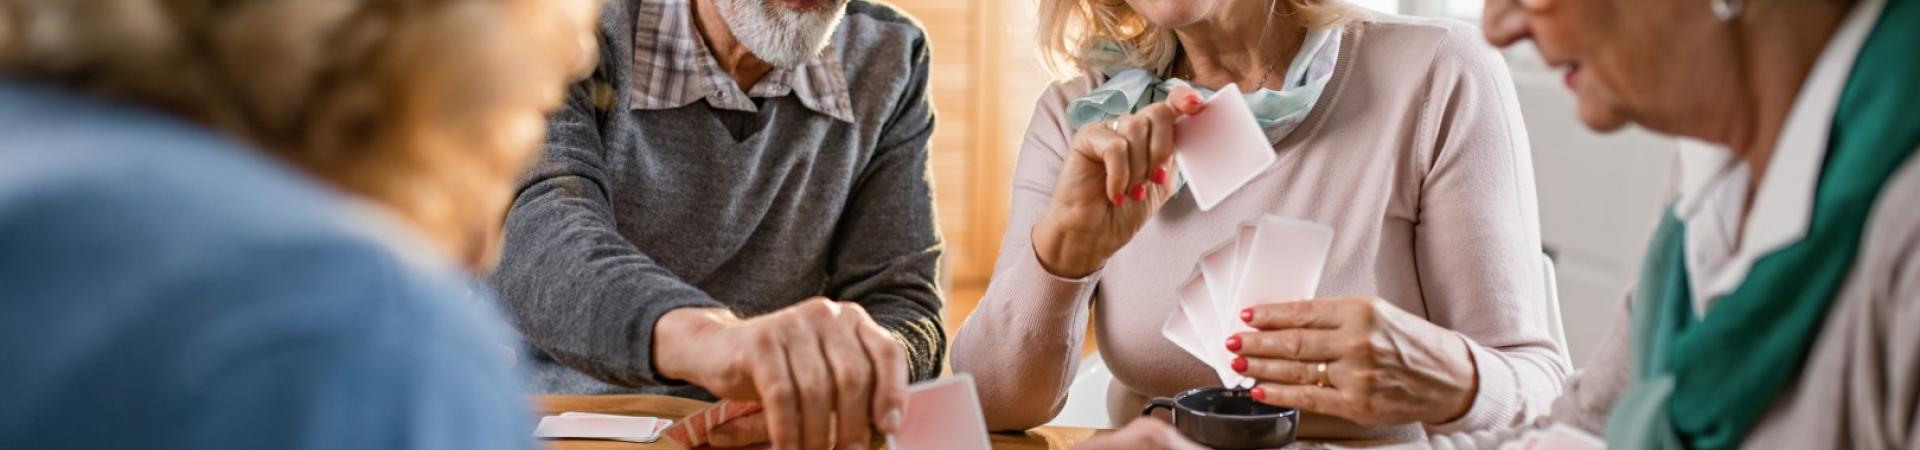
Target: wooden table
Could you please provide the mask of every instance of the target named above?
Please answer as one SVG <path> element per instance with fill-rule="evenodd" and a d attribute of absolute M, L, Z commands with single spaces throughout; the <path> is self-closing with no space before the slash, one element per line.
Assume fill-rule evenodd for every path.
<path fill-rule="evenodd" d="M 550 415 L 568 411 L 661 417 L 676 420 L 705 408 L 709 403 L 675 397 L 646 395 L 609 395 L 605 396 L 539 396 L 536 401 L 540 415 Z M 992 444 L 995 449 L 1026 450 L 1063 450 L 1099 432 L 1095 429 L 1044 426 L 1022 433 L 991 433 Z M 650 444 L 629 443 L 609 441 L 564 439 L 546 441 L 550 450 L 611 450 L 674 449 L 672 445 L 662 441 Z M 869 448 L 883 449 L 884 439 L 877 437 Z"/>

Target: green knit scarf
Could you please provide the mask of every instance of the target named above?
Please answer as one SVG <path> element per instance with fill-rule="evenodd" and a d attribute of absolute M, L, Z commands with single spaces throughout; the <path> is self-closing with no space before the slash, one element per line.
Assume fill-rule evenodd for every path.
<path fill-rule="evenodd" d="M 1633 310 L 1636 375 L 1632 389 L 1613 408 L 1606 435 L 1610 449 L 1726 449 L 1738 447 L 1760 419 L 1798 379 L 1809 350 L 1834 299 L 1853 266 L 1870 213 L 1883 186 L 1920 144 L 1920 0 L 1890 0 L 1866 39 L 1847 80 L 1833 119 L 1826 157 L 1816 189 L 1810 225 L 1804 240 L 1759 257 L 1737 289 L 1716 301 L 1705 317 L 1695 316 L 1685 266 L 1684 226 L 1670 207 L 1649 248 Z M 1837 383 L 1841 380 L 1804 380 L 1810 383 Z"/>

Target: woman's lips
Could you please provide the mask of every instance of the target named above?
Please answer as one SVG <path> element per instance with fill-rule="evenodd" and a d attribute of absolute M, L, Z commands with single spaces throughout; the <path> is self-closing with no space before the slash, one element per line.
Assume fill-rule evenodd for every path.
<path fill-rule="evenodd" d="M 1578 79 L 1580 68 L 1576 62 L 1568 65 L 1563 78 L 1565 85 L 1570 89 L 1575 88 Z"/>

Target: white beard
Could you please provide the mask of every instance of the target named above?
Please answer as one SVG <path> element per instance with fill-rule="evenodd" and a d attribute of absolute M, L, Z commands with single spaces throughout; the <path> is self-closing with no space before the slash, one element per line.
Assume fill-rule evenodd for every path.
<path fill-rule="evenodd" d="M 831 0 L 828 7 L 810 11 L 799 11 L 772 4 L 770 0 L 715 0 L 720 15 L 727 24 L 734 37 L 749 51 L 760 59 L 777 68 L 791 68 L 799 66 L 819 55 L 827 46 L 848 4 L 847 0 Z"/>

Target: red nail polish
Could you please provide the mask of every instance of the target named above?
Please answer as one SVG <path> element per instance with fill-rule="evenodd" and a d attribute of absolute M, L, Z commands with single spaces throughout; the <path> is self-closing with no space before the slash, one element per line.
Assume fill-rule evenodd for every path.
<path fill-rule="evenodd" d="M 1236 357 L 1232 363 L 1232 367 L 1236 372 L 1245 373 L 1248 366 L 1247 360 L 1243 357 Z"/>
<path fill-rule="evenodd" d="M 1189 109 L 1196 108 L 1200 106 L 1202 102 L 1198 95 L 1190 95 L 1186 97 L 1186 103 Z"/>
<path fill-rule="evenodd" d="M 1164 185 L 1168 182 L 1168 176 L 1167 169 L 1163 167 L 1156 167 L 1150 174 L 1150 178 L 1154 183 Z"/>
<path fill-rule="evenodd" d="M 1144 201 L 1146 197 L 1146 186 L 1143 184 L 1139 184 L 1132 187 L 1129 193 L 1133 200 L 1138 201 Z"/>
<path fill-rule="evenodd" d="M 1125 197 L 1124 193 L 1114 195 L 1111 201 L 1113 205 L 1119 205 L 1124 201 Z"/>
<path fill-rule="evenodd" d="M 1230 336 L 1226 342 L 1226 347 L 1228 350 L 1236 352 L 1240 350 L 1242 342 L 1240 337 L 1236 335 L 1237 336 Z"/>
<path fill-rule="evenodd" d="M 1255 386 L 1251 389 L 1249 393 L 1252 398 L 1256 400 L 1264 400 L 1265 396 L 1264 388 Z"/>
<path fill-rule="evenodd" d="M 1251 323 L 1254 314 L 1251 308 L 1246 308 L 1241 311 L 1240 317 L 1243 322 L 1247 323 Z"/>

